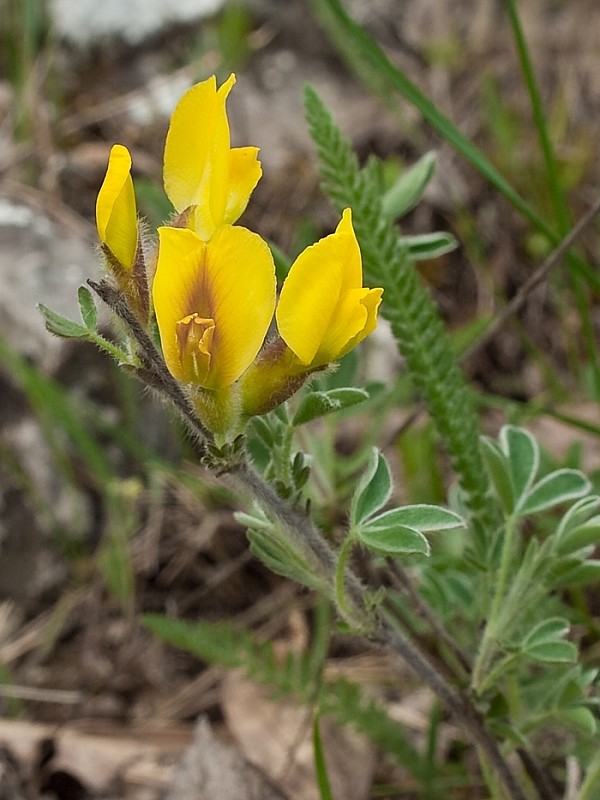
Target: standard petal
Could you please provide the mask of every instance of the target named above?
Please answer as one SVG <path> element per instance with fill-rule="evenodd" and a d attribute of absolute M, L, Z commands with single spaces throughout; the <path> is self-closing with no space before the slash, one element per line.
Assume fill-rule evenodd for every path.
<path fill-rule="evenodd" d="M 219 389 L 229 386 L 244 372 L 256 356 L 263 342 L 273 314 L 276 288 L 274 263 L 268 247 L 259 236 L 241 227 L 222 226 L 207 245 L 190 229 L 159 227 L 160 239 L 158 261 L 153 287 L 153 299 L 166 363 L 173 376 L 184 382 L 196 382 L 208 389 Z M 203 329 L 189 339 L 190 347 L 200 342 L 204 352 L 209 346 L 208 358 L 194 359 L 193 354 L 181 352 L 183 328 L 193 322 L 201 324 Z M 210 338 L 203 336 L 210 329 Z"/>
<path fill-rule="evenodd" d="M 350 208 L 345 208 L 342 214 L 342 217 L 338 225 L 334 234 L 337 238 L 337 244 L 339 257 L 344 265 L 342 293 L 362 286 L 362 258 L 358 242 L 352 224 L 352 213 Z"/>
<path fill-rule="evenodd" d="M 135 259 L 138 238 L 137 215 L 134 188 L 130 173 L 132 164 L 130 154 L 125 146 L 117 144 L 111 148 L 106 175 L 97 197 L 96 208 L 96 220 L 99 238 L 110 250 L 123 267 L 130 270 Z"/>
<path fill-rule="evenodd" d="M 276 312 L 278 329 L 282 338 L 303 364 L 309 365 L 315 356 L 329 327 L 339 301 L 343 280 L 344 265 L 339 257 L 339 237 L 333 234 L 320 240 L 303 251 L 292 265 L 283 285 Z"/>
<path fill-rule="evenodd" d="M 176 379 L 187 382 L 189 378 L 182 364 L 177 328 L 177 324 L 190 315 L 198 314 L 202 317 L 211 317 L 210 311 L 206 303 L 206 245 L 192 230 L 160 226 L 158 230 L 159 244 L 157 265 L 152 288 L 154 308 L 160 333 L 164 359 L 170 371 Z"/>
<path fill-rule="evenodd" d="M 276 293 L 275 267 L 270 250 L 260 236 L 244 228 L 226 225 L 218 229 L 207 246 L 207 284 L 212 300 L 212 316 L 215 321 L 215 328 L 209 388 L 225 387 L 237 380 L 253 361 L 260 350 L 273 315 Z"/>
<path fill-rule="evenodd" d="M 164 159 L 164 184 L 167 195 L 176 210 L 181 212 L 191 205 L 203 205 L 216 224 L 220 224 L 225 209 L 230 145 L 229 127 L 225 109 L 226 98 L 235 82 L 234 74 L 217 90 L 215 76 L 194 86 L 185 93 L 173 112 L 165 146 Z"/>
<path fill-rule="evenodd" d="M 225 223 L 233 224 L 241 216 L 247 205 L 250 197 L 262 174 L 261 164 L 258 158 L 258 148 L 254 147 L 231 148 L 229 158 L 229 165 L 228 188 L 224 218 Z"/>

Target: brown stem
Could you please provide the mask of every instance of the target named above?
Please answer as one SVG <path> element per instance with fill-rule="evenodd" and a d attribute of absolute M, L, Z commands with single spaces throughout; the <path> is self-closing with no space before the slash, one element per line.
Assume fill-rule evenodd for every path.
<path fill-rule="evenodd" d="M 435 693 L 462 724 L 476 745 L 483 750 L 499 777 L 512 800 L 526 800 L 526 796 L 518 784 L 509 766 L 501 753 L 496 741 L 487 730 L 483 720 L 473 706 L 470 700 L 451 687 L 402 633 L 391 626 L 387 620 L 380 618 L 380 625 L 375 640 L 400 655 L 403 659 Z"/>

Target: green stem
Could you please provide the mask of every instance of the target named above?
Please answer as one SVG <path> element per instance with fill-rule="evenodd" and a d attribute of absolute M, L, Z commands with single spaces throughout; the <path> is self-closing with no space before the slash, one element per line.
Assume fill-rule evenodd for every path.
<path fill-rule="evenodd" d="M 483 685 L 485 674 L 495 650 L 497 633 L 503 615 L 506 610 L 503 606 L 510 567 L 513 555 L 515 538 L 517 528 L 515 516 L 511 516 L 506 519 L 504 540 L 502 546 L 501 562 L 498 570 L 492 603 L 476 660 L 473 669 L 472 688 L 479 694 Z"/>

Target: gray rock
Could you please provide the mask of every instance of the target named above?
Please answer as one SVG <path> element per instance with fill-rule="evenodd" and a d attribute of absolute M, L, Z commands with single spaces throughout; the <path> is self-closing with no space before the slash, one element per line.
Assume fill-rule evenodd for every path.
<path fill-rule="evenodd" d="M 61 36 L 79 45 L 84 45 L 109 37 L 120 37 L 129 44 L 136 44 L 171 24 L 192 21 L 211 15 L 221 8 L 227 0 L 154 0 L 104 0 L 100 3 L 95 0 L 51 0 L 51 11 L 56 29 Z"/>
<path fill-rule="evenodd" d="M 16 352 L 31 359 L 46 372 L 52 372 L 60 362 L 64 342 L 49 335 L 45 328 L 43 319 L 36 307 L 40 302 L 57 312 L 75 320 L 79 319 L 77 288 L 89 278 L 98 275 L 99 260 L 90 244 L 76 236 L 66 233 L 37 210 L 13 202 L 0 196 L 0 335 Z"/>

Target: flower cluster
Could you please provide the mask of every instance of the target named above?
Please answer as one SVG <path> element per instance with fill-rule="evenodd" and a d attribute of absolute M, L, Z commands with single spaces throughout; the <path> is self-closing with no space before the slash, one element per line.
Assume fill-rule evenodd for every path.
<path fill-rule="evenodd" d="M 268 411 L 292 395 L 310 374 L 339 359 L 374 330 L 382 289 L 363 289 L 361 254 L 352 225 L 351 210 L 346 208 L 335 232 L 307 248 L 292 265 L 277 300 L 275 268 L 269 245 L 256 233 L 236 224 L 262 174 L 257 147 L 232 148 L 225 102 L 236 80 L 233 75 L 219 88 L 214 76 L 187 91 L 177 105 L 171 119 L 164 152 L 164 188 L 175 212 L 172 221 L 158 229 L 158 247 L 145 241 L 138 221 L 130 154 L 125 146 L 116 144 L 111 151 L 106 175 L 98 196 L 96 214 L 98 232 L 110 271 L 139 321 L 149 327 L 156 318 L 166 365 L 173 376 L 188 389 L 204 425 L 224 435 L 237 431 L 246 417 Z M 275 314 L 277 334 L 264 343 Z"/>

